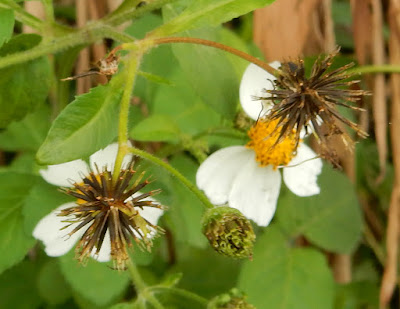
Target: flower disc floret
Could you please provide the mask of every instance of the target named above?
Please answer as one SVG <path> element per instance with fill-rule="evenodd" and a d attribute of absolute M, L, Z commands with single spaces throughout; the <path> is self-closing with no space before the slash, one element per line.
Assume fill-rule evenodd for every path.
<path fill-rule="evenodd" d="M 263 120 L 265 119 L 261 119 L 252 126 L 248 132 L 251 141 L 247 143 L 246 147 L 253 149 L 256 155 L 256 161 L 259 162 L 260 166 L 265 166 L 272 165 L 275 170 L 280 166 L 286 166 L 292 160 L 295 155 L 297 147 L 295 132 L 285 137 L 281 142 L 277 143 L 280 132 L 280 128 L 276 128 L 278 120 L 268 121 Z"/>

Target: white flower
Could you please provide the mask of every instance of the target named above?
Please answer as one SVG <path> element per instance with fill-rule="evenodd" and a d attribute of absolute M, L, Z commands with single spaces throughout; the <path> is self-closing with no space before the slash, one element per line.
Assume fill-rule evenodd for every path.
<path fill-rule="evenodd" d="M 213 204 L 218 205 L 226 204 L 241 211 L 247 217 L 261 226 L 267 226 L 274 215 L 281 184 L 281 174 L 278 169 L 283 168 L 283 179 L 287 187 L 295 194 L 299 196 L 310 196 L 321 192 L 317 184 L 317 177 L 322 171 L 322 160 L 306 145 L 301 142 L 296 150 L 294 138 L 289 137 L 280 143 L 276 145 L 277 133 L 274 129 L 277 123 L 266 123 L 259 120 L 249 131 L 249 135 L 252 140 L 245 146 L 233 146 L 221 149 L 209 156 L 199 167 L 196 177 L 197 186 L 202 189 Z M 254 97 L 267 96 L 263 89 L 273 86 L 272 82 L 276 77 L 251 63 L 243 75 L 240 87 L 240 99 L 243 109 L 252 119 L 257 120 L 267 114 L 270 109 L 270 103 L 266 101 L 255 101 Z M 280 66 L 276 61 L 272 66 L 276 68 Z"/>
<path fill-rule="evenodd" d="M 70 235 L 67 235 L 75 229 L 81 222 L 75 222 L 67 227 L 66 221 L 71 220 L 77 221 L 75 216 L 59 216 L 61 211 L 75 206 L 80 203 L 71 202 L 61 205 L 39 221 L 33 232 L 33 236 L 43 242 L 47 255 L 55 257 L 63 255 L 67 253 L 83 235 L 92 224 L 93 221 L 87 224 Z M 82 160 L 77 160 L 61 164 L 48 166 L 47 169 L 40 170 L 40 173 L 45 180 L 54 185 L 73 188 L 75 183 L 82 183 L 82 179 L 92 171 L 97 171 L 96 166 L 100 169 L 106 168 L 109 172 L 113 170 L 114 164 L 118 149 L 118 145 L 114 143 L 99 151 L 90 156 L 90 167 Z M 94 249 L 90 254 L 102 263 L 110 260 L 111 250 L 110 232 L 107 230 L 100 250 L 97 255 Z M 145 218 L 148 222 L 155 226 L 164 210 L 154 207 L 143 207 L 143 209 L 135 207 L 141 217 Z M 132 159 L 132 155 L 128 155 L 124 158 L 123 167 L 127 167 Z M 127 201 L 141 194 L 137 192 L 125 200 Z M 142 237 L 135 230 L 131 230 L 136 237 Z M 155 202 L 150 196 L 143 200 Z M 151 238 L 155 233 L 146 234 L 146 237 Z"/>

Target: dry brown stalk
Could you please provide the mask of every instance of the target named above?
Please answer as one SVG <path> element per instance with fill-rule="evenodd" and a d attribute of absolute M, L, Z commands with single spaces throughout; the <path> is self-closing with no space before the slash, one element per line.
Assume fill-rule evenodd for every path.
<path fill-rule="evenodd" d="M 42 20 L 45 19 L 45 13 L 44 8 L 42 2 L 38 1 L 25 1 L 24 3 L 24 7 L 27 12 Z M 23 24 L 22 31 L 24 33 L 36 33 L 37 31 L 29 26 L 25 24 Z"/>
<path fill-rule="evenodd" d="M 87 8 L 88 8 L 87 4 L 88 0 L 75 0 L 76 10 L 76 22 L 78 27 L 82 27 L 86 24 L 88 17 Z M 88 70 L 90 66 L 90 59 L 89 48 L 85 48 L 80 52 L 79 56 L 75 71 L 76 75 L 80 73 Z M 82 78 L 77 80 L 76 87 L 76 91 L 78 95 L 88 92 L 91 86 L 91 82 L 89 78 Z"/>
<path fill-rule="evenodd" d="M 306 20 L 310 20 L 310 16 L 314 15 L 319 0 L 281 0 L 276 2 L 265 8 L 254 11 L 254 40 L 263 52 L 267 60 L 271 61 L 278 60 L 285 60 L 297 58 L 303 54 L 307 45 L 309 53 L 318 53 L 322 49 L 314 47 L 319 45 L 313 34 L 311 23 L 303 22 Z"/>
<path fill-rule="evenodd" d="M 355 49 L 356 59 L 360 65 L 364 65 L 369 63 L 371 57 L 372 41 L 371 35 L 372 31 L 372 14 L 369 6 L 369 2 L 364 0 L 350 0 L 352 15 L 352 28 L 354 45 Z M 360 113 L 360 126 L 364 132 L 369 132 L 369 113 Z M 366 76 L 366 80 L 369 85 L 372 83 L 372 80 Z M 366 104 L 360 105 L 365 108 Z M 372 86 L 368 88 L 372 88 Z"/>
<path fill-rule="evenodd" d="M 386 173 L 386 164 L 388 148 L 387 143 L 387 114 L 385 90 L 386 88 L 384 74 L 374 74 L 373 101 L 373 114 L 375 125 L 375 133 L 379 157 L 380 173 L 376 180 L 378 184 L 382 182 Z M 372 60 L 374 65 L 381 65 L 385 63 L 385 44 L 383 36 L 383 17 L 381 0 L 370 0 L 372 13 L 372 38 L 373 42 L 372 47 Z"/>
<path fill-rule="evenodd" d="M 391 79 L 392 100 L 391 103 L 391 124 L 390 128 L 392 145 L 392 152 L 395 174 L 395 179 L 388 214 L 388 224 L 386 234 L 386 248 L 387 254 L 384 273 L 382 280 L 380 292 L 380 308 L 385 308 L 389 303 L 392 297 L 397 282 L 398 262 L 399 228 L 400 186 L 400 142 L 399 138 L 400 134 L 400 74 L 392 74 Z M 399 35 L 400 15 L 400 0 L 391 0 L 389 10 L 389 22 L 391 33 L 389 41 L 390 64 L 400 64 L 400 39 Z"/>

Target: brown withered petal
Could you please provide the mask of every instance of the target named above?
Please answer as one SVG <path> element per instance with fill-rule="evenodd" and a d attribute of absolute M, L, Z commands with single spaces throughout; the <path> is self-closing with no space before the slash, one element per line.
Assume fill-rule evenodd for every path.
<path fill-rule="evenodd" d="M 102 246 L 107 230 L 110 236 L 111 246 L 111 257 L 115 268 L 121 270 L 125 268 L 126 262 L 129 258 L 127 249 L 135 242 L 143 248 L 150 250 L 152 243 L 151 238 L 163 230 L 159 227 L 152 224 L 140 215 L 137 208 L 149 207 L 164 208 L 152 200 L 143 200 L 160 192 L 156 190 L 141 194 L 133 198 L 130 197 L 150 183 L 148 179 L 142 182 L 143 172 L 131 185 L 131 181 L 135 175 L 134 162 L 126 169 L 121 170 L 117 181 L 113 184 L 112 173 L 104 168 L 100 171 L 96 166 L 97 171 L 91 171 L 87 176 L 83 178 L 82 183 L 74 183 L 74 188 L 63 188 L 61 191 L 77 199 L 76 205 L 62 210 L 59 216 L 68 216 L 66 228 L 73 223 L 77 225 L 68 235 L 70 236 L 82 228 L 87 228 L 77 245 L 75 251 L 77 259 L 82 262 L 86 261 L 91 254 L 98 254 Z"/>
<path fill-rule="evenodd" d="M 363 109 L 350 104 L 361 99 L 362 96 L 370 93 L 362 90 L 353 90 L 348 88 L 359 81 L 347 80 L 352 76 L 345 72 L 354 64 L 348 64 L 337 69 L 329 71 L 333 59 L 338 50 L 322 59 L 318 58 L 313 65 L 310 77 L 306 77 L 304 61 L 300 59 L 283 63 L 279 69 L 273 90 L 265 90 L 272 97 L 257 97 L 261 100 L 272 100 L 273 106 L 270 112 L 265 116 L 264 121 L 278 120 L 277 128 L 281 128 L 279 137 L 275 143 L 280 143 L 287 136 L 296 132 L 296 143 L 300 141 L 300 133 L 303 128 L 309 133 L 308 126 L 312 126 L 317 139 L 323 147 L 327 145 L 327 137 L 334 135 L 341 135 L 346 145 L 352 148 L 353 141 L 342 124 L 346 125 L 355 131 L 357 135 L 364 138 L 368 135 L 361 130 L 357 124 L 347 119 L 338 112 L 337 107 L 342 106 L 359 111 Z"/>

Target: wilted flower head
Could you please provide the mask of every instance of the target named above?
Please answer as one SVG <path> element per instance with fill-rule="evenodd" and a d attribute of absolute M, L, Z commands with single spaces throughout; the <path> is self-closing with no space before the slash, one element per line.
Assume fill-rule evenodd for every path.
<path fill-rule="evenodd" d="M 35 237 L 43 241 L 46 246 L 46 252 L 52 256 L 58 256 L 64 254 L 78 241 L 75 251 L 77 260 L 84 262 L 91 256 L 97 257 L 101 261 L 113 260 L 115 268 L 124 270 L 126 262 L 129 258 L 127 249 L 135 242 L 143 248 L 150 250 L 152 243 L 152 238 L 163 230 L 155 224 L 162 213 L 162 207 L 151 197 L 160 190 L 154 190 L 144 193 L 139 191 L 149 184 L 149 180 L 142 181 L 144 174 L 143 172 L 134 180 L 136 173 L 133 160 L 120 171 L 117 180 L 113 181 L 111 171 L 113 166 L 102 165 L 101 169 L 97 166 L 96 161 L 100 163 L 111 160 L 103 159 L 95 160 L 104 155 L 115 160 L 117 145 L 113 144 L 91 156 L 91 166 L 88 173 L 84 175 L 82 170 L 74 170 L 73 166 L 82 166 L 86 165 L 82 160 L 78 160 L 58 165 L 49 166 L 47 170 L 40 170 L 45 179 L 54 184 L 66 184 L 63 180 L 57 181 L 56 173 L 68 170 L 71 176 L 69 188 L 65 187 L 60 190 L 77 199 L 75 203 L 67 203 L 58 208 L 39 222 L 33 233 Z"/>
<path fill-rule="evenodd" d="M 347 146 L 352 146 L 353 141 L 342 124 L 349 126 L 361 137 L 366 137 L 366 133 L 361 130 L 357 124 L 347 119 L 338 112 L 337 107 L 342 106 L 355 110 L 361 110 L 360 108 L 350 105 L 358 100 L 367 93 L 366 91 L 349 89 L 349 87 L 359 81 L 348 81 L 350 75 L 345 72 L 354 64 L 349 64 L 332 71 L 328 71 L 337 52 L 322 58 L 317 59 L 313 65 L 310 77 L 306 76 L 303 60 L 291 61 L 282 63 L 273 82 L 273 89 L 265 89 L 269 86 L 267 80 L 263 91 L 269 96 L 261 95 L 255 99 L 272 101 L 273 105 L 265 117 L 263 121 L 277 120 L 280 133 L 276 143 L 280 143 L 287 136 L 295 132 L 297 144 L 299 142 L 302 129 L 307 130 L 310 124 L 318 140 L 324 148 L 327 144 L 327 137 L 334 135 L 340 135 Z"/>
<path fill-rule="evenodd" d="M 203 234 L 206 236 L 214 250 L 224 255 L 235 258 L 241 258 L 252 257 L 253 246 L 255 239 L 255 235 L 250 221 L 245 217 L 236 209 L 229 207 L 216 207 L 206 211 L 202 220 L 203 230 Z"/>

